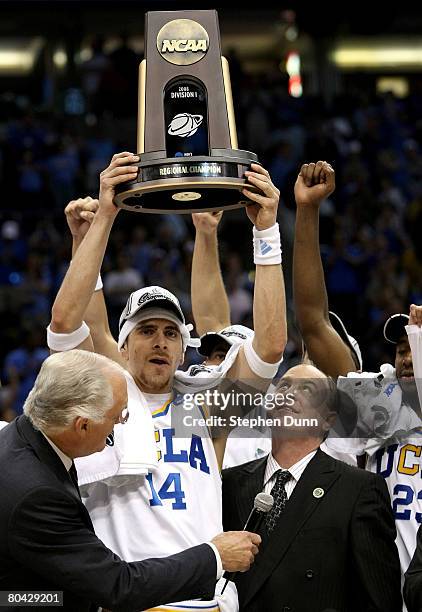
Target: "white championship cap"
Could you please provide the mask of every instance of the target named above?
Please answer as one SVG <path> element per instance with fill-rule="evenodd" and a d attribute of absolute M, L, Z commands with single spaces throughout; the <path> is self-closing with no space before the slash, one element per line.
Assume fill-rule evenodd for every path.
<path fill-rule="evenodd" d="M 248 338 L 252 338 L 254 335 L 254 331 L 246 326 L 238 325 L 233 325 L 225 328 L 218 332 L 208 332 L 200 337 L 200 345 L 197 350 L 200 355 L 209 357 L 216 345 L 221 341 L 226 342 L 229 346 L 229 347 L 235 344 L 243 344 Z"/>
<path fill-rule="evenodd" d="M 167 319 L 175 323 L 178 327 L 182 336 L 183 348 L 185 351 L 187 346 L 198 347 L 200 341 L 190 337 L 190 332 L 193 328 L 192 324 L 185 325 L 185 318 L 178 299 L 173 293 L 159 286 L 149 286 L 131 293 L 119 321 L 119 329 L 118 348 L 120 350 L 129 334 L 139 322 L 148 318 L 160 318 Z"/>

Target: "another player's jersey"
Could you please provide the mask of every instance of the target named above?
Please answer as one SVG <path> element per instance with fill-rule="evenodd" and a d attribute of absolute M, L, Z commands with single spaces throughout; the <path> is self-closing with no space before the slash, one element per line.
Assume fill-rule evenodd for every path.
<path fill-rule="evenodd" d="M 127 561 L 138 560 L 142 558 L 166 556 L 211 539 L 222 530 L 221 505 L 221 481 L 212 441 L 205 426 L 201 437 L 197 430 L 188 438 L 176 438 L 171 420 L 172 412 L 177 408 L 169 395 L 145 395 L 153 418 L 159 468 L 145 478 L 135 479 L 133 484 L 120 487 L 109 487 L 101 483 L 91 490 L 86 503 L 98 536 L 115 552 Z"/>
<path fill-rule="evenodd" d="M 392 507 L 396 523 L 397 533 L 396 543 L 398 548 L 402 570 L 406 571 L 414 554 L 416 542 L 416 533 L 422 521 L 422 429 L 411 433 L 405 432 L 402 436 L 398 435 L 388 446 L 380 448 L 368 458 L 367 469 L 384 477 L 392 500 Z"/>
<path fill-rule="evenodd" d="M 101 482 L 90 488 L 86 504 L 98 536 L 106 545 L 126 561 L 141 560 L 145 558 L 167 556 L 210 540 L 222 531 L 221 480 L 213 445 L 206 426 L 185 429 L 186 437 L 180 438 L 175 435 L 173 411 L 182 409 L 183 396 L 159 395 L 144 394 L 153 419 L 158 460 L 158 469 L 144 478 L 138 477 L 119 487 L 110 487 Z M 188 414 L 203 418 L 200 410 L 195 406 Z M 209 611 L 216 608 L 210 603 Z M 125 426 L 130 426 L 130 420 Z"/>
<path fill-rule="evenodd" d="M 351 373 L 346 377 L 339 377 L 338 385 L 355 403 L 358 413 L 358 425 L 357 432 L 360 437 L 348 438 L 328 437 L 326 444 L 334 450 L 367 454 L 367 469 L 384 477 L 391 497 L 397 532 L 396 542 L 400 558 L 402 573 L 406 572 L 415 550 L 417 530 L 422 522 L 422 421 L 414 410 L 403 401 L 401 388 L 391 365 L 383 364 L 380 373 Z"/>

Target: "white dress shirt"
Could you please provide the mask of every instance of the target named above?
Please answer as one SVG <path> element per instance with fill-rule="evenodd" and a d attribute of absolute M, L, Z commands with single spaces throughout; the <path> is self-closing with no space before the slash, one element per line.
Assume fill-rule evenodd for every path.
<path fill-rule="evenodd" d="M 264 477 L 264 492 L 270 494 L 273 487 L 276 481 L 276 472 L 281 469 L 290 471 L 291 477 L 285 485 L 286 495 L 287 493 L 287 499 L 289 499 L 304 470 L 315 455 L 317 451 L 316 449 L 305 456 L 289 468 L 285 468 L 279 465 L 271 452 L 268 456 Z"/>
<path fill-rule="evenodd" d="M 74 461 L 70 458 L 53 443 L 51 439 L 46 436 L 43 432 L 41 432 L 42 434 L 53 449 L 59 457 L 64 465 L 67 471 L 69 472 L 73 462 Z"/>

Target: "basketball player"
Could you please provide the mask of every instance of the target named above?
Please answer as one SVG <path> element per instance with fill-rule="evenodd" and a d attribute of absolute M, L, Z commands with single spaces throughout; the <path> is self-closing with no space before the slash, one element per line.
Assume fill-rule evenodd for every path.
<path fill-rule="evenodd" d="M 415 381 L 413 358 L 407 334 L 415 334 L 419 328 L 416 327 L 422 308 L 413 304 L 410 308 L 410 318 L 405 314 L 394 315 L 387 320 L 383 330 L 385 339 L 396 346 L 394 367 L 390 364 L 382 364 L 379 372 L 349 373 L 347 377 L 338 377 L 338 388 L 348 394 L 357 407 L 359 419 L 356 437 L 349 439 L 329 437 L 327 443 L 331 449 L 354 451 L 358 454 L 367 453 L 366 469 L 380 474 L 385 478 L 392 501 L 397 530 L 397 542 L 403 575 L 406 571 L 415 550 L 417 530 L 422 519 L 422 488 L 420 484 L 422 469 L 421 406 Z"/>
<path fill-rule="evenodd" d="M 102 293 L 94 290 L 111 228 L 118 212 L 113 203 L 114 189 L 118 184 L 134 178 L 138 169 L 132 165 L 138 159 L 130 153 L 122 153 L 114 156 L 108 168 L 101 174 L 99 206 L 91 225 L 77 250 L 55 301 L 49 333 L 49 345 L 52 350 L 68 350 L 76 346 L 93 351 L 94 345 L 89 330 L 82 320 L 85 312 L 92 312 L 94 302 L 102 302 L 96 311 L 97 328 L 103 331 L 96 335 L 95 350 L 109 356 L 126 367 L 129 375 L 128 386 L 133 399 L 128 411 L 136 411 L 145 399 L 154 422 L 158 456 L 158 468 L 146 476 L 145 481 L 134 478 L 121 487 L 111 487 L 101 482 L 90 488 L 86 504 L 97 532 L 116 553 L 129 562 L 139 549 L 148 557 L 152 549 L 157 557 L 185 547 L 187 542 L 207 541 L 209 533 L 221 532 L 221 496 L 219 466 L 207 429 L 183 438 L 175 438 L 172 423 L 172 415 L 182 408 L 184 392 L 201 388 L 193 377 L 175 372 L 183 360 L 184 352 L 192 340 L 177 298 L 163 288 L 152 287 L 133 292 L 121 317 L 118 345 L 109 333 Z M 261 193 L 253 193 L 246 187 L 243 193 L 253 201 L 247 208 L 247 213 L 254 225 L 256 273 L 254 301 L 255 331 L 253 339 L 241 346 L 233 346 L 214 378 L 217 382 L 225 374 L 232 380 L 248 380 L 266 388 L 277 370 L 286 340 L 285 310 L 279 234 L 276 221 L 279 193 L 273 185 L 267 172 L 255 165 L 248 175 L 249 184 L 260 189 Z M 217 601 L 188 603 L 191 609 L 219 610 Z M 264 241 L 271 247 L 261 254 L 260 244 Z M 168 608 L 172 610 L 186 609 L 177 604 Z M 219 451 L 220 464 L 225 449 Z M 136 393 L 142 394 L 137 403 Z"/>
<path fill-rule="evenodd" d="M 353 439 L 329 437 L 326 442 L 329 448 L 340 452 L 367 453 L 366 469 L 379 473 L 385 478 L 390 493 L 397 526 L 397 541 L 403 574 L 407 569 L 415 549 L 417 528 L 422 518 L 422 492 L 419 484 L 422 471 L 422 442 L 416 431 L 422 425 L 413 372 L 412 356 L 405 328 L 408 319 L 407 315 L 398 314 L 388 319 L 384 327 L 384 338 L 396 346 L 395 365 L 383 364 L 377 373 L 355 372 L 362 367 L 351 350 L 334 330 L 328 317 L 327 297 L 319 248 L 318 231 L 319 205 L 334 189 L 334 171 L 328 163 L 320 161 L 315 164 L 305 164 L 301 169 L 295 187 L 297 208 L 294 267 L 294 285 L 297 319 L 311 358 L 320 369 L 333 376 L 339 376 L 338 387 L 351 397 L 357 408 L 359 419 L 359 427 Z"/>

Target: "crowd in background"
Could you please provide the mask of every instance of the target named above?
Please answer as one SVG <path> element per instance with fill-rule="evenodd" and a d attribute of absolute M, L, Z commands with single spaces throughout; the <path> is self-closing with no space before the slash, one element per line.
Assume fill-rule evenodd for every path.
<path fill-rule="evenodd" d="M 422 91 L 397 100 L 390 94 L 378 96 L 360 91 L 352 92 L 328 105 L 318 98 L 289 98 L 285 80 L 278 69 L 263 76 L 248 76 L 233 54 L 230 64 L 240 148 L 256 152 L 281 192 L 280 221 L 282 232 L 290 334 L 286 360 L 297 358 L 301 343 L 294 321 L 291 274 L 295 208 L 293 187 L 301 163 L 320 160 L 330 161 L 336 172 L 336 192 L 321 206 L 320 237 L 330 308 L 338 313 L 362 346 L 365 370 L 378 369 L 379 364 L 393 358 L 382 336 L 383 322 L 393 312 L 408 312 L 409 302 L 422 303 L 422 243 L 417 238 L 422 219 Z M 0 418 L 10 419 L 19 412 L 43 360 L 47 355 L 45 332 L 53 301 L 70 260 L 71 242 L 63 211 L 69 200 L 98 193 L 98 176 L 116 151 L 135 149 L 136 127 L 136 70 L 138 59 L 124 42 L 111 56 L 103 53 L 101 41 L 97 41 L 92 59 L 81 66 L 78 91 L 83 105 L 77 113 L 58 103 L 55 112 L 33 104 L 29 98 L 4 95 L 0 98 L 0 181 L 3 202 L 0 215 L 0 360 L 2 387 L 0 391 Z M 116 331 L 118 318 L 130 292 L 146 284 L 163 285 L 177 295 L 190 321 L 190 273 L 195 229 L 189 216 L 136 214 L 124 211 L 119 214 L 111 236 L 102 272 L 112 331 Z M 252 326 L 253 257 L 250 223 L 242 209 L 225 213 L 220 228 L 220 257 L 234 322 Z M 200 358 L 191 351 L 186 364 Z"/>

